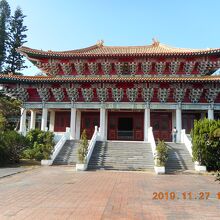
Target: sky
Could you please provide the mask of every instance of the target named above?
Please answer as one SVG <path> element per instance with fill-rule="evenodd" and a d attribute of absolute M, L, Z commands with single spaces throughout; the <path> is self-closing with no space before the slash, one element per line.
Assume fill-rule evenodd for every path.
<path fill-rule="evenodd" d="M 8 0 L 13 14 L 16 7 L 20 6 L 26 16 L 24 23 L 28 28 L 26 46 L 37 49 L 61 51 L 81 48 L 93 45 L 99 40 L 104 40 L 104 45 L 113 46 L 146 45 L 151 44 L 153 37 L 161 42 L 175 47 L 190 48 L 220 48 L 220 18 L 219 16 L 220 0 Z M 26 75 L 34 75 L 41 72 L 28 61 L 27 62 L 28 68 L 22 72 Z"/>

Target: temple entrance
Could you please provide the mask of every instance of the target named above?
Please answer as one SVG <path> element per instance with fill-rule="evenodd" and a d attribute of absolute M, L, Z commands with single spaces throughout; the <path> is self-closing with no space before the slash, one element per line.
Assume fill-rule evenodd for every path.
<path fill-rule="evenodd" d="M 66 127 L 70 127 L 70 112 L 55 112 L 55 118 L 54 131 L 57 132 L 64 132 L 66 131 Z"/>
<path fill-rule="evenodd" d="M 124 139 L 132 140 L 133 138 L 133 119 L 132 117 L 130 118 L 118 118 L 118 138 L 123 140 Z"/>
<path fill-rule="evenodd" d="M 201 113 L 194 113 L 190 112 L 192 113 L 188 112 L 190 113 L 183 113 L 182 116 L 182 128 L 185 129 L 186 133 L 186 134 L 190 134 L 192 127 L 193 129 L 194 124 L 194 120 L 198 120 L 201 119 Z"/>
<path fill-rule="evenodd" d="M 86 130 L 87 138 L 90 139 L 91 139 L 94 132 L 95 126 L 98 126 L 99 128 L 100 120 L 100 113 L 98 112 L 82 112 L 81 115 L 81 126 L 80 135 L 85 128 Z"/>
<path fill-rule="evenodd" d="M 170 112 L 151 112 L 151 127 L 153 128 L 153 132 L 155 140 L 156 142 L 158 139 L 166 141 L 171 141 L 172 139 L 172 113 Z"/>
<path fill-rule="evenodd" d="M 108 139 L 111 140 L 124 140 L 139 141 L 143 141 L 144 131 L 144 113 L 142 112 L 109 112 L 108 117 Z"/>

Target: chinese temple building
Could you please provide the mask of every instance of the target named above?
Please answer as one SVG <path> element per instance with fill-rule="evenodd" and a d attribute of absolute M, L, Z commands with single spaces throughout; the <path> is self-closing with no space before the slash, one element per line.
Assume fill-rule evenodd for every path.
<path fill-rule="evenodd" d="M 81 49 L 59 52 L 38 50 L 22 46 L 17 50 L 25 56 L 45 74 L 41 76 L 21 76 L 10 74 L 0 76 L 0 83 L 4 89 L 4 93 L 21 100 L 23 105 L 20 123 L 20 130 L 24 135 L 27 129 L 34 129 L 37 125 L 36 120 L 37 116 L 41 118 L 40 128 L 56 132 L 64 132 L 66 127 L 70 127 L 71 139 L 79 139 L 82 131 L 86 129 L 89 140 L 93 133 L 95 125 L 99 126 L 102 140 L 114 140 L 147 141 L 147 134 L 149 127 L 153 128 L 154 138 L 171 142 L 172 127 L 176 127 L 178 131 L 185 129 L 188 134 L 193 126 L 194 119 L 199 119 L 205 117 L 212 119 L 220 117 L 220 76 L 212 75 L 220 66 L 220 49 L 187 49 L 170 47 L 154 40 L 151 45 L 143 46 L 105 46 L 102 41 L 92 46 Z M 28 127 L 26 125 L 26 117 L 27 113 L 31 115 Z M 177 132 L 177 141 L 180 141 L 180 132 Z"/>

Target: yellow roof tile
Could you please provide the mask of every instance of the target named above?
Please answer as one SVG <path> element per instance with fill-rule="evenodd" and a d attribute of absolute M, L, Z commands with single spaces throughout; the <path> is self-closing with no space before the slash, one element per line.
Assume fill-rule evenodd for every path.
<path fill-rule="evenodd" d="M 52 50 L 47 51 L 39 50 L 26 47 L 21 47 L 16 49 L 23 54 L 34 57 L 34 55 L 38 56 L 53 57 L 76 57 L 107 56 L 131 56 L 135 55 L 136 56 L 140 55 L 142 56 L 147 55 L 154 56 L 161 55 L 159 56 L 174 55 L 194 55 L 211 54 L 220 53 L 220 48 L 212 49 L 196 49 L 178 48 L 172 47 L 158 42 L 156 43 L 154 42 L 153 44 L 144 46 L 105 46 L 101 43 L 85 48 L 75 50 L 63 51 L 50 51 Z"/>

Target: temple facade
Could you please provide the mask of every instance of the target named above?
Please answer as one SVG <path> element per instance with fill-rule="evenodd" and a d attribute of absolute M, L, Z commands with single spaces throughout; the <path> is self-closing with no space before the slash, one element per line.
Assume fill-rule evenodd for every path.
<path fill-rule="evenodd" d="M 105 46 L 101 40 L 96 45 L 82 49 L 58 52 L 37 50 L 26 47 L 17 48 L 19 52 L 24 55 L 45 74 L 40 76 L 19 76 L 11 74 L 0 75 L 0 83 L 3 87 L 6 95 L 13 97 L 22 101 L 20 124 L 20 132 L 25 134 L 28 129 L 33 129 L 38 126 L 43 130 L 49 130 L 55 132 L 65 132 L 66 127 L 70 127 L 71 139 L 79 139 L 82 131 L 86 129 L 88 138 L 90 139 L 96 125 L 100 127 L 101 139 L 105 140 L 148 141 L 148 129 L 152 126 L 154 138 L 168 141 L 172 140 L 172 128 L 177 127 L 177 141 L 180 141 L 180 130 L 185 129 L 188 134 L 193 126 L 194 120 L 206 117 L 211 119 L 220 118 L 220 76 L 212 75 L 220 66 L 220 49 L 187 49 L 170 47 L 154 40 L 151 45 L 143 46 Z M 40 117 L 40 123 L 36 123 L 36 118 Z M 27 124 L 27 118 L 30 114 L 30 120 Z"/>

